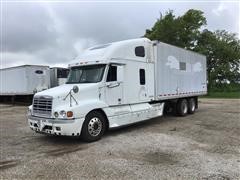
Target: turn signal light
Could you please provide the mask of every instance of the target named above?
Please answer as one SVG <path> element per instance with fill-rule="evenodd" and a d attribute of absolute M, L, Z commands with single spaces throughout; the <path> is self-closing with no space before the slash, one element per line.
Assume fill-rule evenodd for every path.
<path fill-rule="evenodd" d="M 67 117 L 73 117 L 73 112 L 72 111 L 68 111 L 67 113 Z"/>

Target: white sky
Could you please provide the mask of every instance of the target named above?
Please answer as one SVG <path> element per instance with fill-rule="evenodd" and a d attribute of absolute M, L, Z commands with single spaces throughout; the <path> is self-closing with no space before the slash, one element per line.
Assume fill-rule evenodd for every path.
<path fill-rule="evenodd" d="M 212 30 L 226 30 L 239 35 L 240 23 L 240 1 L 190 1 L 157 1 L 139 1 L 123 2 L 117 1 L 109 2 L 97 2 L 57 1 L 43 1 L 39 2 L 33 1 L 29 2 L 25 1 L 12 1 L 10 0 L 1 2 L 1 55 L 0 68 L 26 64 L 36 64 L 58 66 L 65 66 L 75 57 L 82 52 L 85 48 L 98 44 L 127 39 L 140 37 L 144 35 L 146 29 L 150 29 L 156 21 L 159 16 L 160 12 L 164 14 L 167 10 L 173 10 L 177 16 L 184 14 L 189 9 L 197 9 L 203 11 L 208 24 L 205 28 Z"/>

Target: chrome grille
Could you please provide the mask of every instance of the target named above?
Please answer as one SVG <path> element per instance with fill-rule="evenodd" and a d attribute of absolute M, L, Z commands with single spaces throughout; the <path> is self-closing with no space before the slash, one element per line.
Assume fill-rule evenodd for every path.
<path fill-rule="evenodd" d="M 48 96 L 36 96 L 38 97 L 34 97 L 33 102 L 33 115 L 40 116 L 46 116 L 50 117 L 51 116 L 52 106 L 52 97 Z"/>

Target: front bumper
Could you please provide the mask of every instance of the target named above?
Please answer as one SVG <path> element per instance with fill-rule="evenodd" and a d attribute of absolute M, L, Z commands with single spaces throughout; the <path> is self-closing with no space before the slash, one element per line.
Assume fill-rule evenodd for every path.
<path fill-rule="evenodd" d="M 84 122 L 84 118 L 80 118 L 71 120 L 61 120 L 57 119 L 40 117 L 32 116 L 28 116 L 28 123 L 31 129 L 34 131 L 41 133 L 45 133 L 54 135 L 73 136 L 80 136 L 83 122 Z"/>

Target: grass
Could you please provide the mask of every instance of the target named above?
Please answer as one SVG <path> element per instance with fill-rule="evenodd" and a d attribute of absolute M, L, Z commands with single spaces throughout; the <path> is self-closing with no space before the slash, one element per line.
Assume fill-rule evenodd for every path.
<path fill-rule="evenodd" d="M 240 99 L 240 92 L 208 92 L 208 95 L 204 96 L 201 97 L 203 98 L 225 98 Z"/>

